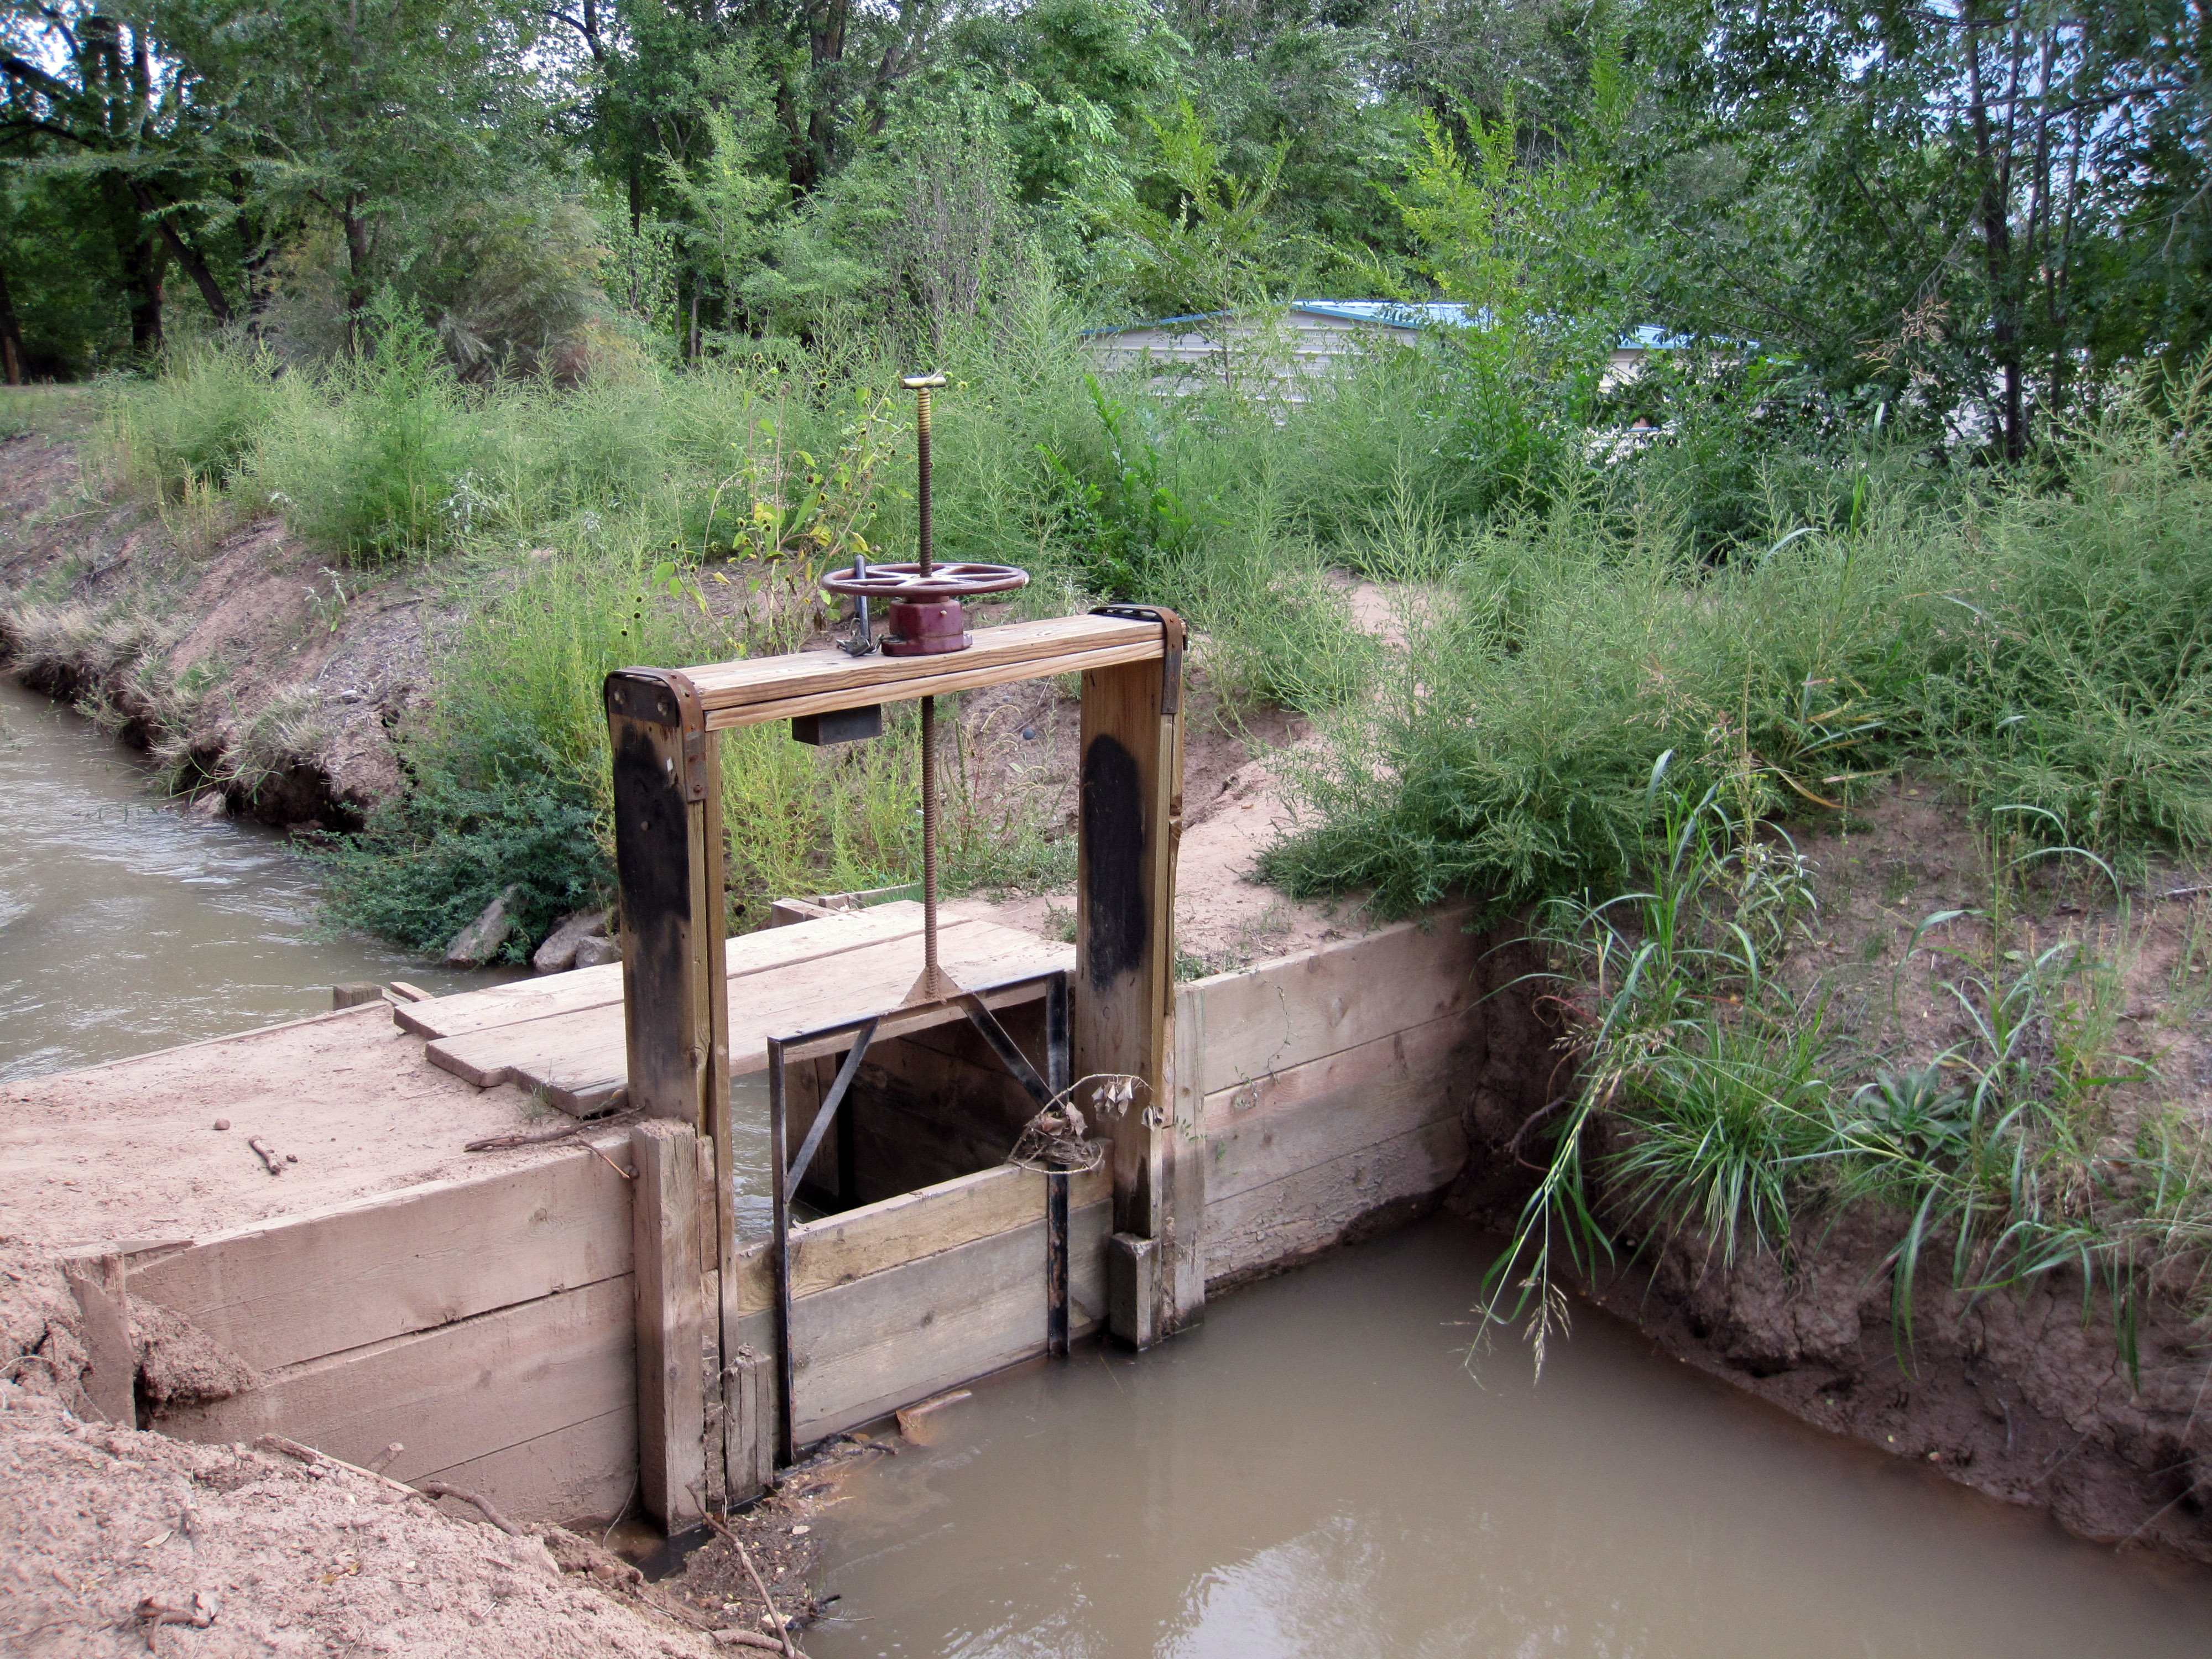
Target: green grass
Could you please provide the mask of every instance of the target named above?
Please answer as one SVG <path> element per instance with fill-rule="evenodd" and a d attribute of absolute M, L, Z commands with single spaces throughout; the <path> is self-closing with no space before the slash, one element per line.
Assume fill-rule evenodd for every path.
<path fill-rule="evenodd" d="M 1383 911 L 1406 912 L 1466 892 L 1503 911 L 1536 898 L 1625 883 L 1644 854 L 1644 782 L 1662 754 L 1685 787 L 1740 778 L 1747 811 L 1827 811 L 1866 775 L 1910 761 L 1952 775 L 1980 811 L 1998 802 L 2039 811 L 2051 842 L 2107 852 L 2212 846 L 2212 525 L 2203 373 L 2162 411 L 2141 397 L 2057 452 L 2045 475 L 1991 483 L 1933 507 L 1914 495 L 1863 501 L 1856 530 L 1773 523 L 1755 546 L 1713 565 L 1668 504 L 1629 493 L 1634 478 L 1596 482 L 1542 514 L 1478 528 L 1427 562 L 1443 574 L 1380 695 L 1335 717 L 1329 751 L 1299 778 L 1307 823 L 1266 861 L 1268 877 L 1297 894 L 1372 888 Z"/>

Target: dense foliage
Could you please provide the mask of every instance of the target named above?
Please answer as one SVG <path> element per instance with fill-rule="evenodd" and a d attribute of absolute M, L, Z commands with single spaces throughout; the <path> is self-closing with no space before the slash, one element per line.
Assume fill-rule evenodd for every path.
<path fill-rule="evenodd" d="M 18 374 L 69 376 L 137 360 L 215 325 L 248 331 L 289 357 L 357 351 L 380 290 L 416 305 L 463 378 L 541 368 L 567 378 L 623 351 L 694 362 L 769 337 L 882 341 L 913 360 L 940 356 L 947 326 L 989 313 L 1028 259 L 1042 257 L 1091 323 L 1223 307 L 1295 293 L 1467 298 L 1509 325 L 1494 348 L 1545 398 L 1581 396 L 1577 345 L 1634 323 L 1759 346 L 1800 366 L 1832 420 L 1883 417 L 1941 456 L 2024 456 L 2052 420 L 2100 399 L 2118 370 L 2203 345 L 2212 221 L 2198 10 L 2155 1 L 2078 12 L 1999 0 L 1838 9 L 1705 0 L 1448 0 L 1434 6 L 1038 0 L 977 9 L 830 0 L 584 0 L 564 9 L 486 0 L 63 0 L 0 10 L 0 324 Z M 1486 466 L 1516 441 L 1493 410 L 1466 431 Z"/>

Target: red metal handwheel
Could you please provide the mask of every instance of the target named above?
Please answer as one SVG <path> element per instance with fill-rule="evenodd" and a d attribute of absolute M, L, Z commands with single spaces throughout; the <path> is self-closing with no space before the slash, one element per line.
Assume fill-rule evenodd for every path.
<path fill-rule="evenodd" d="M 977 562 L 936 562 L 926 575 L 918 563 L 868 563 L 861 575 L 848 568 L 826 572 L 820 579 L 821 587 L 836 593 L 911 603 L 1009 591 L 1026 586 L 1030 574 L 1018 567 Z"/>

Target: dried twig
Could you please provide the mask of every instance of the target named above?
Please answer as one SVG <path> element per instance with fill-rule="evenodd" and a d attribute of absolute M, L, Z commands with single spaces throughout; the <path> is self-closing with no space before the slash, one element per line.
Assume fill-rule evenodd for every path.
<path fill-rule="evenodd" d="M 356 1465 L 280 1435 L 271 1433 L 260 1436 L 254 1443 L 260 1449 L 281 1453 L 313 1466 L 325 1465 L 353 1473 L 398 1494 L 413 1498 L 423 1498 L 424 1493 L 372 1469 Z"/>
<path fill-rule="evenodd" d="M 479 1494 L 440 1481 L 430 1480 L 419 1483 L 413 1490 L 434 1498 L 449 1498 L 471 1504 L 478 1510 L 490 1524 L 511 1536 L 523 1536 L 521 1529 L 506 1518 L 489 1499 Z"/>
<path fill-rule="evenodd" d="M 720 1645 L 737 1645 L 763 1650 L 783 1654 L 788 1650 L 783 1642 L 740 1629 L 715 1629 L 708 1632 L 711 1640 Z"/>
<path fill-rule="evenodd" d="M 261 1158 L 271 1176 L 280 1176 L 283 1171 L 284 1166 L 283 1160 L 270 1144 L 258 1136 L 248 1138 L 248 1145 Z"/>
<path fill-rule="evenodd" d="M 158 1652 L 157 1632 L 163 1626 L 178 1626 L 203 1630 L 209 1628 L 214 1621 L 216 1608 L 214 1600 L 204 1592 L 195 1592 L 190 1610 L 170 1607 L 149 1595 L 138 1603 L 130 1622 L 137 1627 L 149 1652 Z"/>
<path fill-rule="evenodd" d="M 557 1129 L 531 1133 L 513 1133 L 485 1137 L 465 1143 L 464 1150 L 471 1152 L 512 1149 L 524 1146 L 550 1144 L 574 1137 L 584 1131 L 587 1126 L 580 1119 Z"/>
<path fill-rule="evenodd" d="M 787 1620 L 779 1613 L 744 1543 L 726 1524 L 715 1517 L 710 1511 L 706 1516 L 708 1525 L 732 1545 L 762 1600 L 775 1634 L 781 1638 L 782 1651 L 787 1659 L 801 1659 L 789 1635 Z"/>

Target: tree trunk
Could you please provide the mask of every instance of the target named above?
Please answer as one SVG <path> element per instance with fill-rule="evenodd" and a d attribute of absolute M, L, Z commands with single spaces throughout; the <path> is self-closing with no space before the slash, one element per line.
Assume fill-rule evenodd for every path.
<path fill-rule="evenodd" d="M 2017 308 L 2013 294 L 2012 243 L 2009 219 L 2009 141 L 2001 158 L 1992 131 L 1982 73 L 1981 34 L 1985 26 L 1971 6 L 1965 13 L 1971 121 L 1974 137 L 1979 185 L 1978 213 L 1984 237 L 1986 275 L 1990 287 L 1992 341 L 2002 379 L 1998 420 L 2005 459 L 2016 464 L 2026 455 L 2026 436 Z"/>
<path fill-rule="evenodd" d="M 163 343 L 161 276 L 167 247 L 149 233 L 131 188 L 118 174 L 109 173 L 104 181 L 109 220 L 116 246 L 131 324 L 132 352 L 142 359 L 158 355 Z"/>
<path fill-rule="evenodd" d="M 815 104 L 807 121 L 808 167 L 814 181 L 827 176 L 833 164 L 836 139 L 836 123 L 830 93 L 837 77 L 824 71 L 843 62 L 849 16 L 849 0 L 823 0 L 813 15 L 810 46 Z"/>
<path fill-rule="evenodd" d="M 363 198 L 358 191 L 345 197 L 340 215 L 349 257 L 349 285 L 347 295 L 349 350 L 357 355 L 362 349 L 361 325 L 370 300 L 369 275 L 371 254 L 370 238 L 367 222 L 359 211 Z"/>
<path fill-rule="evenodd" d="M 5 383 L 11 387 L 23 385 L 27 370 L 26 353 L 17 318 L 5 277 L 4 268 L 0 268 L 0 368 L 4 368 Z"/>
<path fill-rule="evenodd" d="M 141 214 L 148 217 L 173 257 L 194 283 L 218 324 L 226 325 L 234 320 L 234 313 L 217 279 L 204 258 L 183 236 L 168 212 L 163 210 L 149 189 L 134 179 L 131 188 Z"/>

